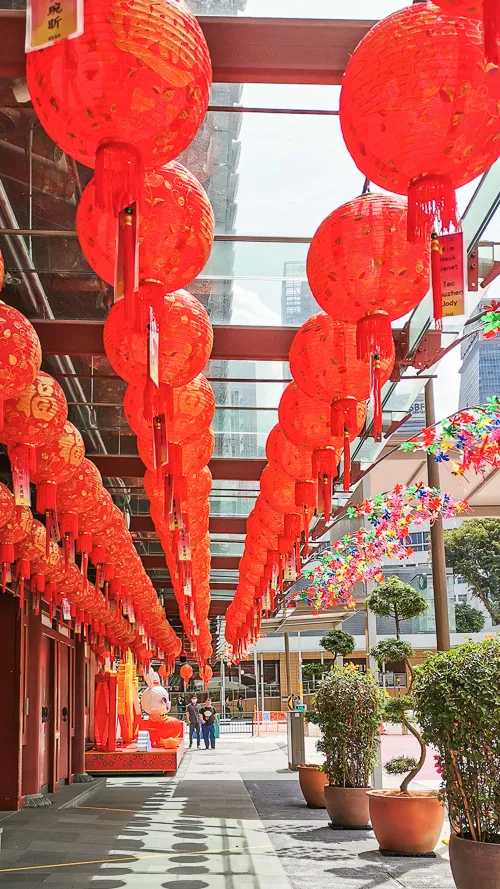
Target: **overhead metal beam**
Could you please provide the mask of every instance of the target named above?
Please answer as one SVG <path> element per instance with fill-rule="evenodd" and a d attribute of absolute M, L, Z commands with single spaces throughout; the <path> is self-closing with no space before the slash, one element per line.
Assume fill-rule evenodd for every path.
<path fill-rule="evenodd" d="M 258 481 L 266 464 L 266 460 L 253 458 L 244 459 L 212 458 L 208 464 L 214 480 Z M 138 478 L 144 475 L 146 468 L 139 456 L 129 455 L 90 454 L 86 456 L 92 460 L 105 478 Z M 0 473 L 8 474 L 10 470 L 10 463 L 6 455 L 0 455 Z M 246 533 L 243 531 L 237 530 L 229 533 Z"/>
<path fill-rule="evenodd" d="M 214 325 L 214 339 L 211 360 L 283 361 L 287 362 L 291 344 L 298 328 L 286 327 L 261 327 Z M 32 323 L 40 339 L 44 355 L 94 356 L 105 355 L 103 341 L 103 322 L 91 321 L 56 320 L 34 319 Z"/>
<path fill-rule="evenodd" d="M 267 18 L 200 16 L 198 20 L 206 38 L 211 56 L 214 82 L 241 83 L 340 84 L 348 59 L 358 43 L 376 22 L 374 21 Z M 2 36 L 2 52 L 0 56 L 0 77 L 10 79 L 25 77 L 25 11 L 0 10 L 0 32 Z"/>
<path fill-rule="evenodd" d="M 211 568 L 232 571 L 237 571 L 239 565 L 240 557 L 234 557 L 212 556 L 211 561 Z M 143 554 L 141 558 L 145 569 L 149 570 L 158 569 L 164 569 L 166 565 L 165 557 L 161 555 L 153 555 Z"/>
<path fill-rule="evenodd" d="M 236 583 L 232 582 L 222 583 L 223 582 L 213 583 L 213 582 L 209 584 L 212 591 L 226 591 L 233 593 L 236 588 Z M 164 581 L 156 579 L 152 580 L 153 587 L 157 590 L 163 590 L 173 595 L 173 591 L 168 580 Z"/>
<path fill-rule="evenodd" d="M 246 518 L 210 516 L 209 532 L 216 534 L 246 534 Z M 129 529 L 131 532 L 146 533 L 155 533 L 155 527 L 152 519 L 150 515 L 132 515 Z"/>

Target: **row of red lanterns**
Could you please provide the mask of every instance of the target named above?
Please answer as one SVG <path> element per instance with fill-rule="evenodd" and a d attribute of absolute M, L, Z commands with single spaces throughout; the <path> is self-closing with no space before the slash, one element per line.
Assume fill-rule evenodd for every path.
<path fill-rule="evenodd" d="M 300 573 L 300 537 L 303 530 L 307 555 L 309 517 L 315 512 L 329 519 L 333 479 L 342 449 L 345 491 L 350 487 L 350 443 L 360 434 L 366 419 L 366 398 L 373 396 L 373 436 L 380 441 L 382 429 L 381 391 L 394 366 L 394 346 L 390 324 L 415 308 L 430 288 L 431 238 L 459 226 L 453 191 L 486 170 L 500 154 L 500 73 L 498 69 L 499 15 L 488 0 L 481 4 L 444 0 L 439 4 L 445 11 L 473 14 L 473 19 L 445 15 L 431 3 L 417 3 L 377 24 L 361 42 L 348 63 L 341 93 L 340 118 L 346 146 L 367 179 L 404 197 L 367 193 L 332 212 L 319 227 L 310 244 L 306 270 L 311 291 L 324 312 L 311 317 L 296 334 L 289 354 L 293 379 L 280 398 L 278 425 L 270 433 L 266 451 L 269 464 L 261 477 L 261 492 L 247 523 L 247 535 L 237 591 L 226 617 L 226 637 L 237 660 L 258 637 L 262 613 L 269 613 L 285 581 L 294 581 Z M 434 291 L 435 321 L 441 327 L 441 293 Z M 484 12 L 488 34 L 485 61 L 480 15 Z"/>
<path fill-rule="evenodd" d="M 183 0 L 131 0 L 125 8 L 115 0 L 85 0 L 85 32 L 79 37 L 29 55 L 27 77 L 34 106 L 45 129 L 59 146 L 78 161 L 94 168 L 96 173 L 82 195 L 77 214 L 77 229 L 83 252 L 95 272 L 115 286 L 115 301 L 104 328 L 104 346 L 113 369 L 129 383 L 124 404 L 126 418 L 138 437 L 138 450 L 148 469 L 145 481 L 153 518 L 166 555 L 187 636 L 197 659 L 203 664 L 211 653 L 208 622 L 210 558 L 208 528 L 208 499 L 211 477 L 206 467 L 214 447 L 210 425 L 214 410 L 213 392 L 201 372 L 210 355 L 213 333 L 207 314 L 199 302 L 182 289 L 193 280 L 207 261 L 215 234 L 211 205 L 199 182 L 174 159 L 193 140 L 206 112 L 211 81 L 210 57 L 203 34 Z M 192 485 L 192 473 L 198 473 L 203 480 L 198 489 Z"/>
<path fill-rule="evenodd" d="M 16 567 L 22 606 L 25 580 L 30 580 L 35 594 L 53 604 L 54 598 L 64 593 L 74 609 L 78 608 L 78 624 L 98 625 L 98 633 L 114 644 L 130 644 L 138 654 L 150 648 L 161 651 L 171 658 L 180 652 L 180 642 L 158 607 L 157 597 L 137 555 L 122 515 L 102 485 L 102 479 L 95 465 L 85 458 L 85 447 L 79 431 L 67 419 L 68 408 L 64 393 L 55 379 L 40 370 L 41 350 L 36 332 L 28 320 L 14 308 L 0 302 L 0 391 L 4 422 L 0 440 L 7 445 L 12 468 L 14 496 L 3 485 L 0 503 L 0 561 L 4 591 L 13 563 Z M 30 481 L 37 484 L 36 510 L 45 517 L 46 527 L 33 518 L 30 507 Z M 87 566 L 89 557 L 96 566 L 96 584 L 87 582 Z M 75 567 L 75 544 L 81 554 L 82 571 Z M 119 563 L 117 557 L 117 540 L 121 541 Z M 127 586 L 122 585 L 120 575 L 127 577 Z M 62 536 L 62 548 L 55 542 Z M 18 395 L 9 398 L 14 388 Z"/>

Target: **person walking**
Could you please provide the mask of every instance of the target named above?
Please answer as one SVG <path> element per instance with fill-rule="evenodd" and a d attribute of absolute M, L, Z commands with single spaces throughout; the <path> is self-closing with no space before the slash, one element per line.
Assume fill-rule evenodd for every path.
<path fill-rule="evenodd" d="M 244 710 L 243 699 L 241 695 L 238 698 L 237 704 L 237 708 L 239 716 L 239 718 L 243 718 L 243 712 Z"/>
<path fill-rule="evenodd" d="M 217 719 L 216 709 L 212 705 L 211 699 L 207 698 L 204 704 L 201 705 L 200 712 L 201 722 L 203 737 L 206 749 L 215 749 L 215 726 Z"/>
<path fill-rule="evenodd" d="M 200 746 L 200 715 L 197 703 L 197 699 L 196 695 L 192 695 L 186 710 L 186 721 L 189 727 L 189 748 L 192 748 L 194 735 L 196 734 L 197 744 L 198 749 Z"/>

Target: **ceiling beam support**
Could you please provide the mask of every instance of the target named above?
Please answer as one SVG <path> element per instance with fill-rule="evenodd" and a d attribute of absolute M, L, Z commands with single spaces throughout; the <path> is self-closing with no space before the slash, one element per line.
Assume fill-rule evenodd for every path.
<path fill-rule="evenodd" d="M 289 350 L 297 328 L 287 327 L 263 327 L 214 325 L 214 339 L 211 360 L 283 361 L 288 361 Z M 105 355 L 103 340 L 103 322 L 92 321 L 56 320 L 34 319 L 32 323 L 41 341 L 43 355 L 95 356 Z"/>
<path fill-rule="evenodd" d="M 202 16 L 198 20 L 206 38 L 210 52 L 215 83 L 340 84 L 349 56 L 375 22 L 337 19 L 303 19 Z M 25 77 L 25 57 L 24 48 L 26 20 L 24 11 L 6 9 L 0 11 L 0 32 L 2 36 L 2 52 L 0 58 L 0 77 L 10 79 Z"/>
<path fill-rule="evenodd" d="M 211 570 L 218 570 L 237 571 L 241 557 L 234 557 L 212 556 L 211 561 Z M 145 570 L 162 569 L 166 569 L 166 564 L 165 557 L 159 554 L 155 555 L 144 554 L 140 556 Z"/>
<path fill-rule="evenodd" d="M 210 520 L 209 529 L 212 534 L 246 534 L 246 518 L 230 517 L 210 516 Z M 155 533 L 155 525 L 150 515 L 132 515 L 129 529 L 131 532 L 144 533 Z"/>

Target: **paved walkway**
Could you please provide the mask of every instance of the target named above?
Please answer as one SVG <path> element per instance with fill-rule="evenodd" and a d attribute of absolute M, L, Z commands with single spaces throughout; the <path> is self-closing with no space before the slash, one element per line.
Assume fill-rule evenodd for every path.
<path fill-rule="evenodd" d="M 108 779 L 108 785 L 79 808 L 27 809 L 3 821 L 3 840 L 0 858 L 0 887 L 63 889 L 150 889 L 325 889 L 451 889 L 453 885 L 447 860 L 381 859 L 372 832 L 331 832 L 324 810 L 308 810 L 303 803 L 296 774 L 287 770 L 286 746 L 283 737 L 220 740 L 215 751 L 193 750 L 186 755 L 177 779 L 135 778 Z"/>

